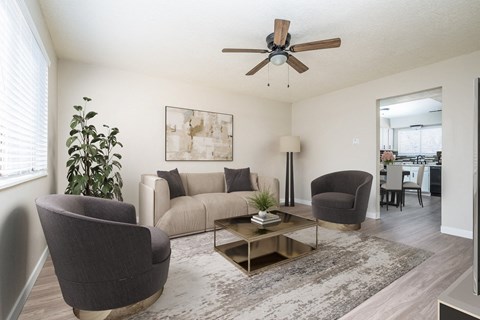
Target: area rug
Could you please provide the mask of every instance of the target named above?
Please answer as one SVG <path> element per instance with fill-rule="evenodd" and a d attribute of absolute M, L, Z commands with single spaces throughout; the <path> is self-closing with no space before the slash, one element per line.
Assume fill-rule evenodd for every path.
<path fill-rule="evenodd" d="M 144 312 L 132 318 L 141 320 L 168 319 L 337 319 L 430 257 L 432 253 L 357 232 L 342 232 L 319 228 L 319 249 L 315 253 L 249 277 L 239 270 L 213 249 L 213 232 L 171 240 L 172 252 L 169 275 L 163 294 L 157 302 Z M 314 245 L 314 227 L 290 234 L 289 236 Z M 223 230 L 219 236 L 222 241 L 232 236 Z"/>

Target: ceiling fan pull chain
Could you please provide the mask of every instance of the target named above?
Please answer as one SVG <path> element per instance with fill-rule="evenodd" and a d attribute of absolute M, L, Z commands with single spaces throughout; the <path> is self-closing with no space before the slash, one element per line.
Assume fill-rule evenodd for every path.
<path fill-rule="evenodd" d="M 289 79 L 289 72 L 290 68 L 291 67 L 287 66 L 287 88 L 290 88 Z"/>
<path fill-rule="evenodd" d="M 270 65 L 269 63 L 267 67 L 268 69 L 268 74 L 267 85 L 269 88 L 270 84 L 270 72 L 269 74 L 270 69 Z"/>

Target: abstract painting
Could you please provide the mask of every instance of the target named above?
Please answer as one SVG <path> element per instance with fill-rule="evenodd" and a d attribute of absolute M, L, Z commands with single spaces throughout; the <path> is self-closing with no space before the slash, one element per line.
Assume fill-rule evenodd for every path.
<path fill-rule="evenodd" d="M 165 111 L 165 161 L 233 161 L 233 115 L 199 110 L 173 107 L 166 106 Z"/>

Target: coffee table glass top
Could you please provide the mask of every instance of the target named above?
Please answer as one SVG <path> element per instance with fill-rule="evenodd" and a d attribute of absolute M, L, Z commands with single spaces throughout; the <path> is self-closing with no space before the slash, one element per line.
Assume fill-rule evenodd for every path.
<path fill-rule="evenodd" d="M 270 211 L 270 212 L 279 216 L 281 220 L 280 224 L 272 226 L 261 227 L 260 225 L 251 222 L 252 215 L 242 216 L 223 219 L 215 220 L 215 226 L 218 227 L 227 229 L 234 234 L 246 241 L 250 242 L 272 237 L 277 235 L 281 235 L 290 232 L 306 228 L 306 227 L 315 226 L 316 222 L 308 219 L 287 213 L 275 210 Z"/>

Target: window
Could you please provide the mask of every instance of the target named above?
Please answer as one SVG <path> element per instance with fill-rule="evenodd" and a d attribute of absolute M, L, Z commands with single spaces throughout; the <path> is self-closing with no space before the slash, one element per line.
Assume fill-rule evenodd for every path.
<path fill-rule="evenodd" d="M 49 62 L 41 43 L 37 42 L 36 31 L 31 29 L 27 20 L 32 18 L 23 15 L 22 10 L 16 0 L 0 0 L 0 63 L 0 188 L 46 174 L 47 170 L 48 110 L 48 70 Z"/>
<path fill-rule="evenodd" d="M 398 153 L 401 155 L 431 155 L 436 154 L 436 152 L 442 150 L 442 130 L 441 126 L 433 126 L 429 127 L 425 127 L 420 129 L 398 129 Z"/>

